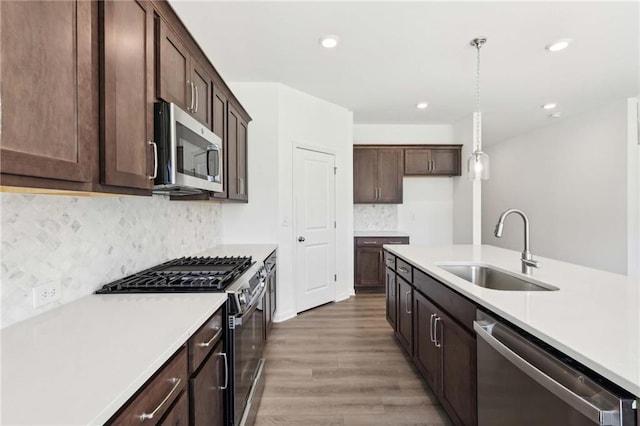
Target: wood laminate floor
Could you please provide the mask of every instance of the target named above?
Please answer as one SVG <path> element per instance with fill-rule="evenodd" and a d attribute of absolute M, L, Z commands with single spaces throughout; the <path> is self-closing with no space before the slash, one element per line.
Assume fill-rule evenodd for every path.
<path fill-rule="evenodd" d="M 359 295 L 342 302 L 328 304 L 306 312 L 286 322 L 274 324 L 266 349 L 265 388 L 255 425 L 280 425 L 284 426 L 321 425 L 452 425 L 427 386 L 393 337 L 393 331 L 385 320 L 385 295 Z"/>

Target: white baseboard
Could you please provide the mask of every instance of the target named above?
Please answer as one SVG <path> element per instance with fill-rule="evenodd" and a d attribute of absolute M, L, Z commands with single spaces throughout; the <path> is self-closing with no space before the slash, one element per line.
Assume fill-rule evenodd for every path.
<path fill-rule="evenodd" d="M 345 294 L 337 295 L 335 300 L 333 301 L 337 302 L 340 302 L 349 299 L 352 295 L 348 294 Z"/>
<path fill-rule="evenodd" d="M 276 312 L 274 317 L 273 320 L 274 323 L 284 322 L 285 321 L 293 318 L 297 316 L 297 313 L 293 311 L 287 311 L 289 312 L 279 313 L 281 312 Z"/>

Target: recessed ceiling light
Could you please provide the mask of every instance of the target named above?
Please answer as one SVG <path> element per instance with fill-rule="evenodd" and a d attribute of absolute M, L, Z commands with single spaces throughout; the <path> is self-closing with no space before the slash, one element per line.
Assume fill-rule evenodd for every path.
<path fill-rule="evenodd" d="M 563 50 L 567 48 L 571 42 L 573 40 L 569 39 L 561 39 L 545 46 L 545 49 L 551 52 L 555 52 Z"/>
<path fill-rule="evenodd" d="M 556 108 L 557 104 L 555 103 L 549 103 L 542 105 L 542 108 L 546 110 L 550 110 Z"/>
<path fill-rule="evenodd" d="M 416 105 L 416 107 L 419 109 L 426 109 L 428 107 L 428 103 L 426 102 L 421 102 Z"/>
<path fill-rule="evenodd" d="M 329 49 L 337 46 L 339 39 L 337 36 L 333 35 L 327 35 L 320 38 L 320 44 L 324 47 Z"/>
<path fill-rule="evenodd" d="M 556 113 L 552 113 L 548 115 L 548 117 L 553 119 L 561 117 L 561 113 L 559 112 L 554 112 Z"/>

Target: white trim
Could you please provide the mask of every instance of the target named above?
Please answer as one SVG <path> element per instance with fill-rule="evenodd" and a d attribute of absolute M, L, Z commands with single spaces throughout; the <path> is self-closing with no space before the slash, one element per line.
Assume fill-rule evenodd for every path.
<path fill-rule="evenodd" d="M 286 321 L 293 318 L 297 316 L 297 315 L 298 314 L 293 311 L 289 311 L 282 314 L 278 312 L 277 311 L 273 319 L 273 323 L 278 323 Z"/>
<path fill-rule="evenodd" d="M 349 294 L 340 294 L 342 295 L 337 295 L 335 300 L 333 301 L 336 302 L 340 302 L 348 299 L 352 296 Z"/>
<path fill-rule="evenodd" d="M 334 156 L 334 159 L 337 155 L 337 151 L 324 147 L 294 140 L 293 145 L 294 153 L 296 149 L 303 149 L 307 150 L 326 154 Z M 335 159 L 334 164 L 335 166 Z"/>

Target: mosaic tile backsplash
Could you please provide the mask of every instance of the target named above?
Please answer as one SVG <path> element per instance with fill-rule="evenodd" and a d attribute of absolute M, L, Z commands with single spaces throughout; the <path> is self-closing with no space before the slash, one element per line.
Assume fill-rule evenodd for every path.
<path fill-rule="evenodd" d="M 142 197 L 77 197 L 0 193 L 1 268 L 0 285 L 1 327 L 5 327 L 94 292 L 101 285 L 173 258 L 193 254 L 221 243 L 221 208 L 219 204 L 192 202 L 171 202 L 164 196 Z M 57 281 L 63 286 L 61 300 L 37 309 L 32 308 L 32 287 Z"/>
<path fill-rule="evenodd" d="M 381 204 L 354 204 L 354 231 L 363 231 L 372 230 L 376 231 L 389 230 L 397 230 L 398 226 L 398 209 L 397 205 Z"/>

